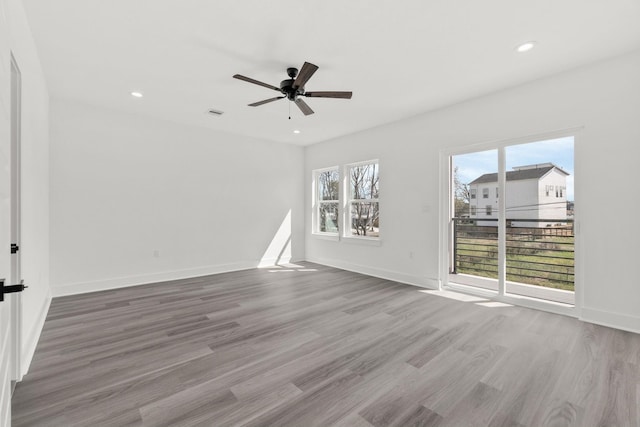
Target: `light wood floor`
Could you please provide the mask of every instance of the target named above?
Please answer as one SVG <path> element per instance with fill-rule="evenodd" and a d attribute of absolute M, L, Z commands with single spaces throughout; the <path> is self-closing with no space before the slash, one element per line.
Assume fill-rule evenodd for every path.
<path fill-rule="evenodd" d="M 232 426 L 550 426 L 638 426 L 640 415 L 640 336 L 538 311 L 477 301 L 460 301 L 397 283 L 304 262 L 298 268 L 259 269 L 54 299 L 29 373 L 17 387 L 13 401 L 13 426 Z"/>

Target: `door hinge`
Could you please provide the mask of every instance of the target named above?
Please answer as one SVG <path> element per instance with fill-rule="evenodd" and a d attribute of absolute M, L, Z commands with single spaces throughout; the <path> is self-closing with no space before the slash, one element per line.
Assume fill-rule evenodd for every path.
<path fill-rule="evenodd" d="M 10 293 L 21 292 L 28 287 L 21 281 L 21 283 L 17 285 L 6 286 L 4 285 L 5 281 L 5 279 L 0 279 L 0 302 L 4 301 L 4 294 L 6 293 Z"/>
<path fill-rule="evenodd" d="M 19 251 L 19 247 L 18 244 L 12 243 L 11 246 L 11 254 L 14 254 L 18 252 Z"/>

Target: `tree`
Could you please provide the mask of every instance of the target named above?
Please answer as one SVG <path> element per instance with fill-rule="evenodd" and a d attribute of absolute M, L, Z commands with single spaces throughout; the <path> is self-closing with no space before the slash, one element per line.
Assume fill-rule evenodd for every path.
<path fill-rule="evenodd" d="M 460 179 L 458 165 L 454 169 L 454 217 L 460 217 L 465 214 L 468 215 L 470 214 L 469 210 L 470 202 L 470 185 L 462 182 Z"/>
<path fill-rule="evenodd" d="M 321 195 L 321 200 L 338 200 L 338 190 L 339 184 L 337 171 L 330 170 L 332 171 L 325 171 L 320 173 L 318 177 L 320 185 L 319 184 Z"/>
<path fill-rule="evenodd" d="M 322 171 L 318 176 L 319 208 L 319 227 L 321 232 L 338 232 L 338 225 L 337 216 L 338 212 L 339 176 L 337 170 Z M 331 201 L 329 202 L 322 202 L 324 201 Z"/>

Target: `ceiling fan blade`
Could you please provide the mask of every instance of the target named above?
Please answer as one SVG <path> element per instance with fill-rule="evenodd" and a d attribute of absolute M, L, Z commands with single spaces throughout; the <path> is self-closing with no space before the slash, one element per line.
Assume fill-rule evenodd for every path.
<path fill-rule="evenodd" d="M 303 87 L 306 83 L 312 76 L 316 72 L 319 67 L 311 63 L 305 62 L 302 67 L 297 76 L 293 84 L 293 88 L 298 88 Z"/>
<path fill-rule="evenodd" d="M 275 101 L 281 99 L 285 98 L 285 96 L 279 96 L 281 97 L 276 97 L 260 101 L 250 104 L 247 105 L 250 106 L 254 107 L 258 106 Z"/>
<path fill-rule="evenodd" d="M 261 82 L 251 78 L 237 74 L 232 77 L 241 80 L 258 85 L 281 92 L 279 88 L 266 83 Z"/>
<path fill-rule="evenodd" d="M 336 91 L 315 91 L 313 92 L 306 92 L 303 96 L 310 97 L 333 98 L 351 99 L 352 95 L 352 92 Z"/>
<path fill-rule="evenodd" d="M 301 98 L 297 98 L 295 101 L 296 104 L 299 108 L 304 114 L 305 115 L 309 115 L 314 113 L 314 112 Z"/>

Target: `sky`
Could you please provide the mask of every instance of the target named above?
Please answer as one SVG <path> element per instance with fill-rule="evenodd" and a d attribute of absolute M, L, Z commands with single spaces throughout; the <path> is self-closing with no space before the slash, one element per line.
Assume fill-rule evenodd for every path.
<path fill-rule="evenodd" d="M 506 157 L 506 171 L 512 171 L 513 167 L 551 162 L 570 174 L 567 178 L 567 200 L 574 200 L 574 137 L 564 137 L 562 138 L 510 146 L 505 149 Z M 458 166 L 458 174 L 462 183 L 468 183 L 486 173 L 496 173 L 498 168 L 498 150 L 493 150 L 454 156 L 454 167 Z"/>

